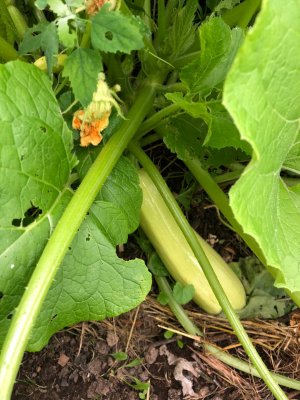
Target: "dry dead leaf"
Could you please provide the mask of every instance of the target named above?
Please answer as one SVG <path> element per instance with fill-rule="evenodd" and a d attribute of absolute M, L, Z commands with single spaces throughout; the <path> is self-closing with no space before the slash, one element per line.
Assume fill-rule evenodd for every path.
<path fill-rule="evenodd" d="M 118 342 L 119 341 L 119 337 L 112 331 L 108 331 L 106 339 L 108 346 L 111 347 L 115 346 Z"/>
<path fill-rule="evenodd" d="M 68 362 L 70 358 L 63 353 L 61 354 L 60 355 L 60 356 L 58 360 L 58 364 L 62 367 L 65 367 Z"/>
<path fill-rule="evenodd" d="M 181 383 L 182 388 L 182 392 L 184 396 L 188 395 L 193 397 L 198 395 L 193 391 L 193 383 L 191 380 L 184 376 L 183 371 L 188 371 L 194 376 L 198 378 L 199 374 L 193 365 L 193 362 L 187 360 L 181 357 L 176 356 L 168 350 L 166 345 L 162 345 L 159 349 L 159 355 L 166 355 L 167 359 L 169 365 L 175 365 L 174 374 L 174 379 Z"/>

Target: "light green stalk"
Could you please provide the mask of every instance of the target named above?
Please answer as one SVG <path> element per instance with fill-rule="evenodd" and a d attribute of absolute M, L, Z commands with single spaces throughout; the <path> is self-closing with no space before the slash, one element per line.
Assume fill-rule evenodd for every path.
<path fill-rule="evenodd" d="M 198 328 L 191 320 L 184 309 L 175 299 L 169 284 L 166 278 L 156 276 L 155 279 L 160 289 L 167 297 L 168 301 L 168 305 L 175 316 L 186 332 L 192 335 L 203 337 L 203 333 Z M 232 367 L 256 377 L 260 377 L 258 371 L 248 363 L 233 356 L 215 346 L 203 342 L 203 348 L 215 357 L 221 361 Z M 300 390 L 300 382 L 296 380 L 276 373 L 270 372 L 271 375 L 278 384 L 296 390 Z"/>
<path fill-rule="evenodd" d="M 129 146 L 129 149 L 143 166 L 155 184 L 166 203 L 177 223 L 181 229 L 193 251 L 195 256 L 200 264 L 207 279 L 222 309 L 240 342 L 257 371 L 277 400 L 288 400 L 285 394 L 274 379 L 259 355 L 241 323 L 237 315 L 234 311 L 215 273 L 192 228 L 186 219 L 175 199 L 164 180 L 155 166 L 149 158 L 138 145 L 132 142 Z"/>
<path fill-rule="evenodd" d="M 152 81 L 141 88 L 136 97 L 134 104 L 119 129 L 106 144 L 93 164 L 68 205 L 46 246 L 13 317 L 11 325 L 2 348 L 0 360 L 0 382 L 1 400 L 9 400 L 21 360 L 27 344 L 30 333 L 48 291 L 60 265 L 78 229 L 97 194 L 119 159 L 129 142 L 133 137 L 142 121 L 151 109 L 155 94 L 155 85 Z"/>

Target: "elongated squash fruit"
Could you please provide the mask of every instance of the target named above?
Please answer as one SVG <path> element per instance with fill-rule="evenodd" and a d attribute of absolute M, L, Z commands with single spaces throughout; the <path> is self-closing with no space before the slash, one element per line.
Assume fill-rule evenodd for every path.
<path fill-rule="evenodd" d="M 140 224 L 142 228 L 162 260 L 172 277 L 183 285 L 192 284 L 196 290 L 193 299 L 200 307 L 209 313 L 214 314 L 221 312 L 221 308 L 205 276 L 186 239 L 156 187 L 147 173 L 142 168 L 139 172 L 140 183 L 143 193 L 143 201 L 141 209 L 141 217 Z M 244 288 L 241 282 L 229 266 L 215 250 L 204 240 L 197 234 L 200 242 L 226 294 L 234 309 L 239 310 L 245 306 L 246 298 Z"/>

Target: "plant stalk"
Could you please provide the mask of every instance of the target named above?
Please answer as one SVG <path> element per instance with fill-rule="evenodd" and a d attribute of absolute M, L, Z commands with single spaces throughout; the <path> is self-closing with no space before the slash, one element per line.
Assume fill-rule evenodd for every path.
<path fill-rule="evenodd" d="M 146 119 L 140 127 L 137 134 L 137 138 L 139 138 L 143 136 L 147 133 L 154 129 L 167 117 L 174 114 L 175 113 L 180 110 L 180 106 L 179 106 L 175 104 L 172 104 L 168 106 L 153 114 L 153 115 Z"/>
<path fill-rule="evenodd" d="M 91 167 L 65 210 L 45 248 L 43 253 L 30 279 L 29 283 L 17 308 L 3 346 L 0 359 L 0 378 L 1 400 L 9 400 L 21 360 L 27 344 L 30 333 L 40 309 L 58 269 L 78 229 L 97 194 L 101 188 L 143 120 L 151 109 L 155 94 L 155 83 L 149 82 L 140 88 L 133 105 L 118 131 L 112 137 L 107 143 Z"/>
<path fill-rule="evenodd" d="M 18 59 L 19 57 L 18 53 L 14 48 L 13 46 L 0 36 L 0 58 L 4 60 L 6 62 Z"/>
<path fill-rule="evenodd" d="M 222 309 L 240 342 L 257 371 L 277 400 L 287 400 L 287 397 L 271 375 L 268 369 L 257 352 L 253 344 L 248 336 L 237 315 L 234 311 L 215 273 L 193 230 L 183 214 L 180 208 L 169 189 L 166 183 L 155 166 L 149 158 L 135 142 L 131 142 L 128 147 L 145 169 L 157 187 L 160 193 L 163 197 L 174 218 L 181 229 L 193 251 L 195 256 L 200 264 L 207 279 Z"/>
<path fill-rule="evenodd" d="M 268 266 L 265 258 L 259 246 L 252 237 L 244 232 L 240 224 L 236 220 L 230 207 L 228 198 L 207 171 L 203 169 L 199 160 L 195 159 L 190 159 L 185 161 L 186 165 L 192 173 L 198 182 L 209 196 L 225 217 L 233 228 L 245 242 L 264 265 L 276 280 L 277 270 Z M 298 291 L 293 293 L 287 290 L 286 292 L 299 308 L 300 304 L 300 294 Z"/>
<path fill-rule="evenodd" d="M 242 227 L 235 218 L 229 204 L 229 200 L 225 193 L 221 189 L 216 182 L 207 171 L 203 169 L 200 161 L 196 159 L 186 159 L 184 163 L 192 173 L 198 182 L 227 220 L 236 233 L 242 238 L 247 245 L 258 258 L 276 280 L 277 270 L 269 266 L 268 265 L 260 247 L 252 237 L 244 232 Z M 295 303 L 300 308 L 300 292 L 295 292 L 293 293 L 288 290 L 285 290 L 288 295 Z M 156 131 L 162 138 L 167 132 L 166 126 L 161 125 L 156 127 Z M 242 170 L 238 169 L 238 174 L 240 174 Z"/>
<path fill-rule="evenodd" d="M 168 305 L 174 315 L 185 330 L 188 333 L 192 335 L 203 337 L 203 334 L 188 316 L 183 307 L 178 303 L 174 297 L 170 286 L 166 278 L 154 276 L 160 290 L 168 297 Z M 251 375 L 260 378 L 258 371 L 248 363 L 233 356 L 213 345 L 207 343 L 203 343 L 203 348 L 217 359 L 234 368 Z M 284 386 L 296 390 L 300 390 L 300 382 L 294 379 L 276 373 L 270 372 L 275 381 L 282 386 Z"/>

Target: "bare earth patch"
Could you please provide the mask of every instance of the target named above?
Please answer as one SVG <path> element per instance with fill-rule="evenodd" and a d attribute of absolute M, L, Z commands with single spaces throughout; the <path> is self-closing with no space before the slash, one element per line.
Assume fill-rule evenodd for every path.
<path fill-rule="evenodd" d="M 120 400 L 151 399 L 155 400 L 204 399 L 220 400 L 225 399 L 261 399 L 268 400 L 273 398 L 260 380 L 234 370 L 203 351 L 200 340 L 187 338 L 166 307 L 162 307 L 153 297 L 148 297 L 147 301 L 137 309 L 118 318 L 98 323 L 84 323 L 59 333 L 52 338 L 48 346 L 39 353 L 26 353 L 18 378 L 12 400 L 22 400 L 28 398 L 35 400 L 76 400 L 101 399 Z M 269 367 L 278 372 L 297 379 L 300 379 L 299 356 L 299 326 L 293 322 L 297 321 L 297 313 L 295 312 L 282 321 L 244 321 L 244 325 Z M 190 309 L 189 314 L 192 318 L 205 333 L 206 340 L 244 359 L 245 355 L 227 322 L 221 318 L 204 314 L 195 309 Z M 163 326 L 177 332 L 171 339 L 165 339 Z M 118 361 L 113 353 L 125 352 L 128 356 L 126 361 Z M 291 399 L 300 398 L 300 393 L 287 390 Z"/>

